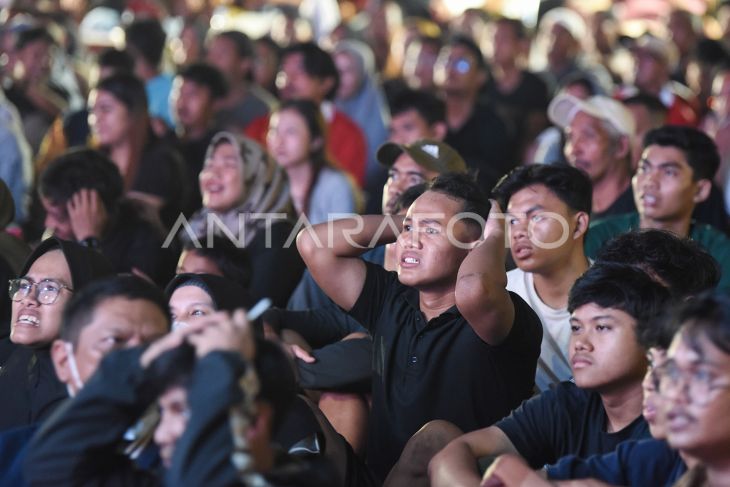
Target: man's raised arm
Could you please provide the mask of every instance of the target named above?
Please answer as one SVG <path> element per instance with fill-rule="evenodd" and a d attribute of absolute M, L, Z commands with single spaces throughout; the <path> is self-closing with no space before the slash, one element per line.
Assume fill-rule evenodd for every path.
<path fill-rule="evenodd" d="M 510 332 L 515 314 L 513 303 L 506 288 L 507 280 L 505 269 L 505 242 L 504 223 L 499 206 L 493 201 L 489 216 L 485 228 L 485 238 L 473 248 L 460 266 L 455 289 L 455 296 L 458 309 L 480 338 L 490 345 L 499 345 Z"/>
<path fill-rule="evenodd" d="M 366 275 L 366 266 L 359 256 L 370 248 L 381 244 L 394 242 L 402 226 L 402 220 L 398 217 L 375 215 L 356 216 L 319 224 L 306 228 L 300 232 L 297 238 L 297 245 L 300 253 L 315 281 L 334 302 L 347 311 L 353 307 L 362 291 Z"/>

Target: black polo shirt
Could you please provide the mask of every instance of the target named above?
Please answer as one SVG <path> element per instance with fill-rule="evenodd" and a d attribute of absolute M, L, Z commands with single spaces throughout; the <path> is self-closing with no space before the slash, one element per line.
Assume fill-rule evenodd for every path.
<path fill-rule="evenodd" d="M 419 307 L 419 292 L 400 283 L 396 273 L 386 271 L 379 265 L 366 262 L 367 272 L 364 287 L 350 314 L 372 332 L 373 340 L 373 364 L 372 403 L 367 460 L 377 475 L 384 478 L 397 460 L 408 439 L 428 421 L 439 419 L 450 421 L 466 432 L 488 426 L 508 414 L 532 393 L 543 328 L 533 310 L 516 294 L 510 293 L 515 309 L 514 324 L 509 334 L 499 346 L 492 346 L 481 340 L 455 306 L 427 322 Z"/>

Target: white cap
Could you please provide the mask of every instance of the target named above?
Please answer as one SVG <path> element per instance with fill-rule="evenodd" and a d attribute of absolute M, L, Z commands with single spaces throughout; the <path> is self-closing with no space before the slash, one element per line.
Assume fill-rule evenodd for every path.
<path fill-rule="evenodd" d="M 577 41 L 581 43 L 586 36 L 588 31 L 585 21 L 580 14 L 573 10 L 563 7 L 558 7 L 548 10 L 543 16 L 540 22 L 540 26 L 541 30 L 546 29 L 550 29 L 555 25 L 559 25 L 568 31 L 568 33 Z"/>
<path fill-rule="evenodd" d="M 598 95 L 582 100 L 565 92 L 558 95 L 553 99 L 548 108 L 548 115 L 551 121 L 562 128 L 567 127 L 571 122 L 577 113 L 582 112 L 599 119 L 607 121 L 621 134 L 629 136 L 635 136 L 635 121 L 630 111 L 620 102 L 609 97 Z"/>
<path fill-rule="evenodd" d="M 88 12 L 82 20 L 79 26 L 79 33 L 81 42 L 87 46 L 94 46 L 113 47 L 117 44 L 114 41 L 114 33 L 116 29 L 121 23 L 121 16 L 117 11 L 107 7 L 96 7 Z"/>

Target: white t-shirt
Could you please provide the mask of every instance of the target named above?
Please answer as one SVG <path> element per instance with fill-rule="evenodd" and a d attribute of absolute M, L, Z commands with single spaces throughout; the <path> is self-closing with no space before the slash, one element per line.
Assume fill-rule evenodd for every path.
<path fill-rule="evenodd" d="M 539 317 L 543 326 L 543 334 L 540 357 L 538 363 L 536 374 L 536 384 L 540 391 L 547 390 L 553 384 L 571 379 L 572 373 L 568 356 L 568 350 L 571 331 L 569 320 L 570 314 L 566 308 L 555 309 L 545 304 L 538 295 L 534 286 L 533 274 L 517 268 L 507 273 L 508 282 L 507 289 L 517 294 L 526 301 Z"/>

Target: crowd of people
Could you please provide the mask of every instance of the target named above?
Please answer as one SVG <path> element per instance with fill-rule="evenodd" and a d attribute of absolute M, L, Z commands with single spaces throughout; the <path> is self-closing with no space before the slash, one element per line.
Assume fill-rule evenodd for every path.
<path fill-rule="evenodd" d="M 730 153 L 730 2 L 611 2 L 609 10 L 592 10 L 581 2 L 543 2 L 520 18 L 476 7 L 453 13 L 445 1 L 334 0 L 203 2 L 148 0 L 40 3 L 17 0 L 2 3 L 0 33 L 0 278 L 9 285 L 0 302 L 0 485 L 472 486 L 614 485 L 730 487 Z"/>

